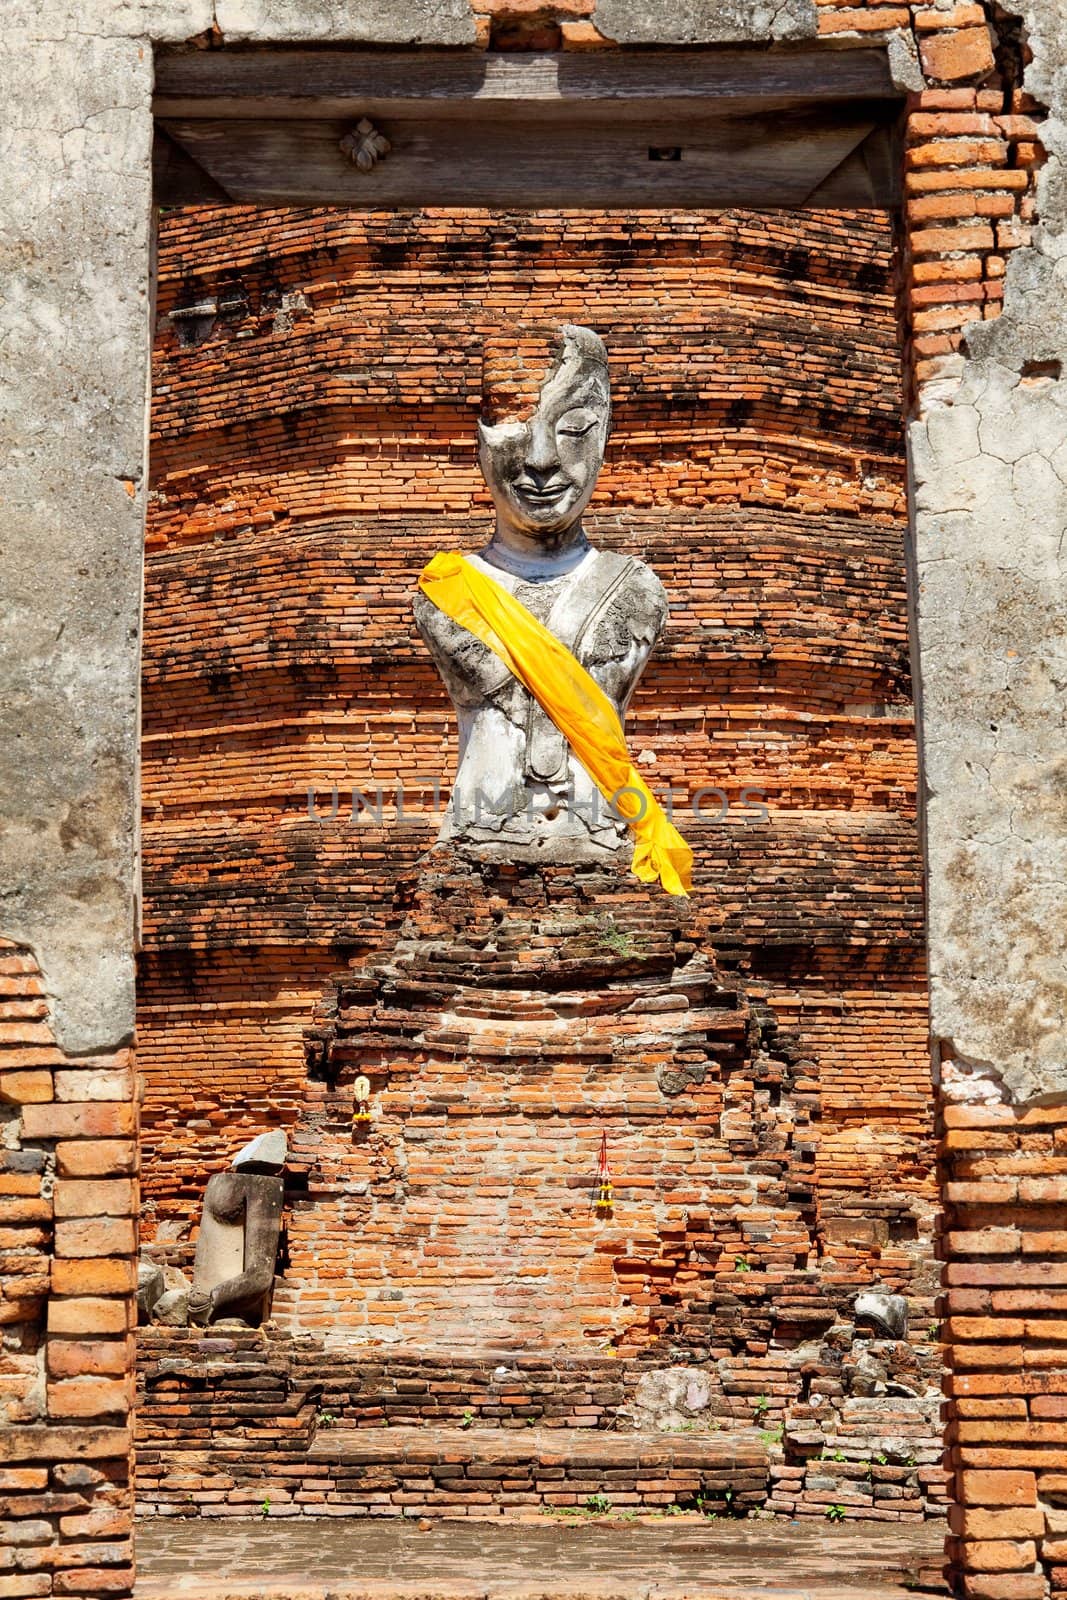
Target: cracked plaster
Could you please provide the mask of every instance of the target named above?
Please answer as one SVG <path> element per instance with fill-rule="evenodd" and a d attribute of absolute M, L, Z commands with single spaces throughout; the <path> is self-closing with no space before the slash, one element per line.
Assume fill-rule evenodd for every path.
<path fill-rule="evenodd" d="M 672 0 L 668 6 L 661 0 L 598 0 L 594 19 L 600 32 L 619 44 L 718 44 L 792 40 L 815 37 L 817 16 L 814 0 L 684 0 Z"/>
<path fill-rule="evenodd" d="M 916 666 L 924 776 L 932 1031 L 952 1066 L 950 1079 L 992 1076 L 1015 1101 L 1067 1094 L 1067 643 L 1067 373 L 1056 379 L 1040 369 L 1067 357 L 1067 13 L 1058 0 L 1031 0 L 1021 8 L 1033 56 L 1026 85 L 1051 110 L 1042 135 L 1049 158 L 1039 178 L 1038 209 L 1042 220 L 1032 247 L 1011 254 L 1003 316 L 970 329 L 959 380 L 910 425 Z"/>

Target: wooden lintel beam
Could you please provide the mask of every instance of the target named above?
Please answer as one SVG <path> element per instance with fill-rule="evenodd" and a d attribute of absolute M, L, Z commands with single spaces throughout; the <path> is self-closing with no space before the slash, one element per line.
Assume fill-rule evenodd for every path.
<path fill-rule="evenodd" d="M 233 204 L 232 197 L 181 145 L 176 142 L 157 124 L 154 130 L 152 158 L 153 172 L 153 201 L 159 207 L 175 207 L 188 205 Z"/>
<path fill-rule="evenodd" d="M 385 125 L 391 148 L 368 170 L 359 170 L 341 148 L 349 123 L 299 120 L 168 119 L 166 130 L 239 203 L 274 205 L 333 205 L 372 209 L 434 205 L 526 209 L 556 205 L 630 209 L 642 207 L 801 207 L 877 126 L 882 106 L 858 106 L 752 117 L 608 118 L 593 126 L 574 120 L 555 124 L 530 113 L 524 121 L 435 119 L 427 115 L 410 123 L 394 119 Z M 876 195 L 865 166 L 859 183 L 838 184 L 832 205 L 889 203 Z"/>
<path fill-rule="evenodd" d="M 156 115 L 162 118 L 322 117 L 398 106 L 431 105 L 438 116 L 452 103 L 469 114 L 476 106 L 498 109 L 508 102 L 536 106 L 598 104 L 691 102 L 707 113 L 781 105 L 880 100 L 899 104 L 903 96 L 893 83 L 885 50 L 866 48 L 731 48 L 714 50 L 535 55 L 432 51 L 384 52 L 332 47 L 158 51 L 156 62 Z"/>

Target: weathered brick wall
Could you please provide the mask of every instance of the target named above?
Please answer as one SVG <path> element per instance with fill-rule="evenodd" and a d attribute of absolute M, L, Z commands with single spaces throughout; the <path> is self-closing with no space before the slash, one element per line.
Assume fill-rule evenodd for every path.
<path fill-rule="evenodd" d="M 1011 251 L 1030 242 L 1035 213 L 1034 178 L 1043 158 L 1039 131 L 1043 108 L 1020 86 L 1028 48 L 1022 23 L 1009 7 L 975 1 L 894 4 L 894 0 L 816 0 L 819 35 L 828 41 L 877 43 L 892 35 L 911 56 L 911 96 L 906 120 L 903 242 L 910 398 L 921 400 L 923 387 L 941 380 L 953 383 L 962 371 L 961 341 L 966 324 L 1000 315 L 1007 258 Z M 553 0 L 529 9 L 507 0 L 472 0 L 482 44 L 498 48 L 585 50 L 611 48 L 608 26 L 599 27 L 596 0 Z"/>
<path fill-rule="evenodd" d="M 39 491 L 40 459 L 31 451 L 16 451 L 14 457 L 41 503 L 27 522 L 31 542 L 45 534 L 46 547 L 63 556 L 74 524 L 93 549 L 105 549 L 109 559 L 98 564 L 112 582 L 110 558 L 139 514 L 135 481 L 140 412 L 132 396 L 144 389 L 140 368 L 129 352 L 136 347 L 137 294 L 96 296 L 96 315 L 83 294 L 86 262 L 104 285 L 115 283 L 130 264 L 139 272 L 146 258 L 143 225 L 129 229 L 118 246 L 111 221 L 129 205 L 142 220 L 147 214 L 147 125 L 150 87 L 150 39 L 128 39 L 122 28 L 147 28 L 145 19 L 104 22 L 93 8 L 72 42 L 64 33 L 69 19 L 42 14 L 39 32 L 31 36 L 34 48 L 24 56 L 18 36 L 9 41 L 20 71 L 28 64 L 18 84 L 33 102 L 32 113 L 19 123 L 39 165 L 15 159 L 10 166 L 13 183 L 22 184 L 28 175 L 33 196 L 47 195 L 49 203 L 26 207 L 26 260 L 33 260 L 59 216 L 78 243 L 72 273 L 42 287 L 44 314 L 36 324 L 43 332 L 20 337 L 15 365 L 34 367 L 32 385 L 17 377 L 30 429 L 47 438 L 78 432 L 87 441 L 81 455 L 58 451 L 63 479 L 86 484 L 82 500 L 67 496 L 52 476 Z M 1013 21 L 992 5 L 950 7 L 822 4 L 822 30 L 825 35 L 876 38 L 884 28 L 913 29 L 923 44 L 922 63 L 931 85 L 924 100 L 913 105 L 912 195 L 947 201 L 948 228 L 928 228 L 929 216 L 916 215 L 911 259 L 916 354 L 930 395 L 938 378 L 950 388 L 960 369 L 956 358 L 961 326 L 978 306 L 985 315 L 995 315 L 1004 254 L 1025 238 L 1033 163 L 1038 156 L 1030 120 L 1013 124 L 1004 118 L 1029 118 L 1034 108 L 1017 92 L 1017 60 L 1024 47 L 1015 37 Z M 988 1598 L 1046 1592 L 1045 1574 L 1035 1566 L 999 1572 L 997 1554 L 989 1550 L 988 1526 L 973 1526 L 963 1537 L 970 1542 L 968 1592 Z M 569 47 L 598 46 L 603 37 L 589 19 L 593 7 L 569 1 L 549 13 L 547 43 Z M 108 126 L 64 146 L 61 162 L 55 160 L 56 141 L 70 125 L 71 109 L 89 87 L 109 108 Z M 480 5 L 482 44 L 530 43 L 529 20 L 506 13 L 506 5 Z M 128 1575 L 97 1554 L 85 1577 L 55 1582 L 57 1592 L 122 1591 Z M 152 12 L 152 24 L 161 36 L 177 39 L 210 20 L 209 11 L 159 6 Z M 82 410 L 58 404 L 51 357 L 56 347 L 55 327 L 64 329 L 63 359 L 74 376 L 75 400 L 90 398 Z M 960 1477 L 959 1494 L 980 1506 L 993 1489 L 1028 1499 L 1028 1484 L 985 1484 Z M 101 422 L 104 398 L 118 433 L 118 455 L 131 475 L 118 478 L 109 452 L 104 479 L 97 472 L 114 442 Z M 987 1371 L 1000 1378 L 1016 1364 L 1017 1335 L 994 1348 Z M 99 747 L 76 731 L 66 740 L 71 757 L 84 775 Z M 101 848 L 95 861 L 109 885 L 128 882 L 127 867 Z M 1035 1536 L 1042 1529 L 1056 1536 L 1058 1513 L 1046 1495 L 1042 1517 L 1024 1519 Z M 91 502 L 95 496 L 107 527 L 119 529 L 116 544 L 98 547 Z M 58 880 L 46 845 L 41 870 L 48 918 L 55 918 L 50 889 Z M 1023 1420 L 1013 1396 L 1016 1420 L 1032 1433 L 1035 1454 L 1045 1446 L 1037 1409 Z M 48 1578 L 4 1578 L 10 1593 L 21 1585 L 47 1593 Z M 1049 39 L 1051 8 L 1037 4 L 1026 9 Z M 45 789 L 50 804 L 70 793 L 69 767 L 65 761 L 51 764 L 62 769 L 63 790 Z M 130 632 L 131 611 L 116 610 L 112 643 Z M 93 646 L 82 653 L 92 660 L 103 633 L 90 607 L 94 625 L 81 635 Z M 1023 1233 L 1011 1238 L 1001 1259 L 1011 1265 L 1026 1246 Z M 1052 1540 L 1045 1548 L 1054 1584 L 1061 1588 L 1059 1557 Z M 995 1417 L 977 1418 L 993 1448 L 999 1425 Z M 127 1176 L 125 1157 L 119 1156 L 99 1176 Z M 922 115 L 946 116 L 949 125 L 926 129 L 915 120 Z M 81 855 L 70 851 L 68 887 L 83 870 Z M 10 1429 L 16 1453 L 32 1435 L 18 1424 Z M 1056 1161 L 1054 1143 L 1035 1152 L 1041 1165 Z M 52 1523 L 47 1534 L 20 1549 L 52 1548 Z M 115 128 L 129 135 L 121 160 L 116 160 Z M 130 767 L 118 762 L 116 791 L 126 787 Z M 1052 1345 L 1048 1374 L 1063 1372 L 1061 1357 Z M 1006 1316 L 1013 1327 L 1012 1307 L 993 1303 L 994 1320 Z M 129 502 L 127 523 L 109 492 Z M 994 126 L 968 127 L 968 119 L 989 116 Z M 1056 1229 L 1049 1229 L 1041 1247 L 1054 1246 Z M 66 604 L 68 592 L 56 586 L 57 606 Z M 189 967 L 179 944 L 179 970 L 188 973 Z M 91 896 L 85 899 L 88 917 L 97 911 Z M 96 208 L 84 205 L 87 191 L 94 195 Z M 115 306 L 125 297 L 125 322 Z M 48 1435 L 55 1449 L 61 1448 L 54 1430 Z M 106 830 L 110 839 L 123 831 L 119 826 Z M 15 1375 L 15 1391 L 20 1391 L 24 1375 Z M 286 17 L 294 37 L 301 28 Z M 922 300 L 917 292 L 924 284 L 930 293 Z M 46 39 L 47 67 L 39 47 Z M 77 629 L 68 631 L 68 640 L 79 640 Z M 108 698 L 119 699 L 109 681 Z M 69 687 L 60 671 L 63 696 Z M 24 302 L 16 297 L 14 317 Z"/>
<path fill-rule="evenodd" d="M 0 1211 L 0 1330 L 0 1594 L 10 1597 L 128 1594 L 132 1583 L 130 1416 L 133 1394 L 137 1130 L 130 1051 L 90 1058 L 69 1059 L 55 1044 L 39 965 L 28 950 L 0 939 Z"/>
<path fill-rule="evenodd" d="M 281 1121 L 294 1142 L 286 1269 L 273 1304 L 278 1325 L 435 1348 L 543 1345 L 578 1353 L 593 1339 L 704 1365 L 732 1427 L 759 1416 L 792 1432 L 775 1469 L 774 1504 L 786 1512 L 917 1515 L 939 1503 L 931 1367 L 933 1174 L 903 568 L 899 367 L 890 226 L 879 216 L 417 214 L 407 217 L 223 211 L 168 217 L 162 235 L 145 691 L 146 914 L 139 1035 L 147 1078 L 147 1230 L 156 1256 L 187 1267 L 202 1183 L 250 1131 Z M 454 719 L 409 619 L 415 574 L 436 547 L 475 543 L 489 519 L 473 451 L 482 330 L 498 316 L 561 310 L 604 327 L 614 359 L 615 431 L 590 524 L 593 537 L 651 560 L 672 595 L 671 625 L 630 711 L 631 740 L 647 771 L 684 806 L 701 785 L 720 784 L 735 815 L 683 822 L 698 854 L 696 912 L 724 966 L 797 1034 L 798 1099 L 717 1053 L 704 1089 L 670 1102 L 618 1027 L 596 1025 L 602 994 L 586 996 L 581 1048 L 500 1094 L 491 1070 L 434 1057 L 403 1065 L 396 1046 L 364 1043 L 339 1081 L 308 1080 L 301 1040 L 330 971 L 389 950 L 410 904 L 415 863 L 436 832 L 427 787 L 455 763 Z M 819 1339 L 872 1280 L 911 1295 L 918 1366 L 895 1375 L 916 1392 L 892 1423 L 916 1448 L 883 1462 L 877 1410 L 836 1374 L 832 1347 L 813 1393 L 800 1373 L 802 1342 Z M 619 1203 L 608 1240 L 589 1230 L 586 1193 L 602 1124 L 610 1127 Z M 380 1065 L 389 1078 L 388 1131 L 352 1141 L 352 1076 Z M 347 822 L 353 789 L 404 784 L 404 816 Z M 148 1374 L 151 1448 L 196 1389 L 175 1376 L 178 1409 L 151 1409 L 173 1386 Z M 806 1155 L 779 1183 L 767 1176 L 796 1117 L 805 1123 Z M 201 1488 L 146 1501 L 173 1509 L 212 1491 L 210 1470 L 186 1461 Z M 766 796 L 767 821 L 741 820 L 741 790 L 753 784 Z M 202 1400 L 225 1433 L 228 1401 L 208 1377 Z M 571 1120 L 547 1132 L 536 1120 L 547 1095 Z M 462 1118 L 426 1111 L 458 1092 Z M 582 1051 L 602 1063 L 587 1083 Z"/>
<path fill-rule="evenodd" d="M 943 1218 L 948 1352 L 948 1447 L 959 1477 L 950 1526 L 954 1539 L 949 1555 L 967 1572 L 967 1592 L 983 1600 L 1034 1600 L 1067 1591 L 1067 1326 L 1063 1316 L 1067 1278 L 1067 1104 L 1018 1108 L 996 1103 L 996 1087 L 987 1079 L 984 1097 L 964 1082 L 952 1082 L 941 1115 L 941 1156 L 946 1207 Z M 956 1099 L 969 1088 L 972 1099 Z"/>
<path fill-rule="evenodd" d="M 736 810 L 726 824 L 689 823 L 701 843 L 698 894 L 713 907 L 723 956 L 760 977 L 828 1068 L 831 1184 L 873 1183 L 930 1199 L 919 889 L 901 535 L 904 508 L 890 228 L 875 216 L 417 214 L 409 217 L 236 211 L 173 214 L 162 223 L 145 687 L 146 912 L 139 1034 L 147 1079 L 147 1219 L 173 1245 L 194 1212 L 206 1169 L 222 1162 L 248 1128 L 297 1119 L 306 1093 L 300 1035 L 338 949 L 382 948 L 399 924 L 391 889 L 433 837 L 427 779 L 454 765 L 454 719 L 409 619 L 414 575 L 435 547 L 477 539 L 488 515 L 473 448 L 482 331 L 495 317 L 551 311 L 590 318 L 610 333 L 616 427 L 591 520 L 593 536 L 651 559 L 672 594 L 672 623 L 631 708 L 632 740 L 656 782 L 686 798 L 703 784 L 721 784 Z M 404 825 L 345 824 L 353 788 L 405 784 Z M 738 823 L 739 791 L 750 784 L 765 791 L 770 821 Z M 173 316 L 214 300 L 214 313 Z M 308 787 L 323 821 L 308 820 Z M 342 816 L 328 821 L 334 784 Z"/>
<path fill-rule="evenodd" d="M 253 1514 L 268 1502 L 270 1517 L 338 1515 L 341 1509 L 380 1515 L 437 1513 L 491 1516 L 517 1506 L 584 1507 L 590 1493 L 607 1494 L 613 1508 L 678 1506 L 733 1512 L 762 1505 L 791 1516 L 825 1518 L 830 1505 L 871 1520 L 916 1520 L 944 1516 L 945 1480 L 928 1408 L 900 1397 L 887 1406 L 842 1394 L 840 1361 L 808 1359 L 804 1401 L 796 1367 L 783 1363 L 774 1375 L 738 1359 L 726 1364 L 721 1389 L 710 1398 L 711 1427 L 677 1419 L 675 1430 L 640 1436 L 650 1381 L 647 1364 L 603 1354 L 418 1352 L 337 1348 L 312 1335 L 229 1330 L 146 1329 L 139 1335 L 141 1380 L 138 1447 L 138 1504 L 145 1515 L 210 1516 Z M 451 1464 L 463 1443 L 483 1449 L 493 1434 L 521 1447 L 534 1428 L 538 1446 L 548 1437 L 553 1470 L 503 1472 L 484 1458 L 472 1473 Z M 671 1464 L 672 1448 L 689 1444 L 705 1454 L 703 1479 L 678 1481 Z M 394 1440 L 407 1448 L 420 1437 L 427 1452 L 418 1471 L 400 1471 Z M 360 1442 L 363 1472 L 338 1472 L 352 1438 Z M 708 1374 L 693 1370 L 680 1386 L 695 1398 L 708 1388 Z M 809 1420 L 819 1404 L 833 1418 L 814 1430 Z M 591 1434 L 615 1448 L 598 1456 L 589 1447 Z"/>
<path fill-rule="evenodd" d="M 893 1184 L 922 1200 L 930 1198 L 921 975 L 914 941 L 883 937 L 914 906 L 914 877 L 908 879 L 907 807 L 910 796 L 906 725 L 887 746 L 874 734 L 863 751 L 856 748 L 854 719 L 823 763 L 819 741 L 785 738 L 791 762 L 770 761 L 761 747 L 760 769 L 776 779 L 772 854 L 795 869 L 785 882 L 753 891 L 744 848 L 760 831 L 748 833 L 737 856 L 733 834 L 719 856 L 739 867 L 722 937 L 745 966 L 762 962 L 769 991 L 783 1016 L 807 1028 L 805 1048 L 819 1058 L 824 1122 L 819 1151 L 819 1176 L 826 1189 L 842 1194 L 868 1183 Z M 299 1016 L 317 981 L 314 930 L 355 949 L 372 948 L 390 935 L 389 912 L 366 916 L 367 892 L 379 881 L 387 838 L 364 829 L 357 849 L 313 825 L 256 851 L 266 815 L 248 800 L 230 812 L 240 825 L 201 829 L 208 849 L 192 849 L 178 817 L 192 817 L 220 767 L 218 723 L 208 720 L 200 736 L 208 759 L 175 764 L 169 727 L 160 728 L 161 754 L 177 784 L 169 828 L 161 826 L 157 901 L 169 930 L 147 956 L 146 971 L 159 996 L 146 995 L 145 1019 L 156 1018 L 150 1056 L 163 1074 L 180 1058 L 185 1107 L 221 1163 L 236 1137 L 208 1049 L 194 1043 L 197 1030 L 214 1045 L 242 1040 L 232 1082 L 264 1083 L 256 1112 L 291 1119 L 300 1093 Z M 1008 252 L 1028 240 L 1033 210 L 1033 179 L 1041 158 L 1034 119 L 1041 111 L 1018 87 L 1025 45 L 1010 19 L 976 6 L 939 7 L 845 6 L 821 6 L 821 32 L 873 37 L 891 28 L 913 33 L 927 88 L 913 98 L 908 119 L 902 259 L 908 370 L 920 397 L 950 392 L 962 368 L 961 329 L 974 318 L 998 315 Z M 157 524 L 177 565 L 177 540 L 230 534 L 235 558 L 218 566 L 220 583 L 232 581 L 256 529 L 288 531 L 290 510 L 317 518 L 327 476 L 338 491 L 337 513 L 396 514 L 415 496 L 433 512 L 433 533 L 480 504 L 470 456 L 463 453 L 463 407 L 440 405 L 413 445 L 410 426 L 387 435 L 377 461 L 347 397 L 328 381 L 299 399 L 352 415 L 352 429 L 339 420 L 326 463 L 313 447 L 313 424 L 292 407 L 282 427 L 261 417 L 242 421 L 233 407 L 214 435 L 208 476 L 179 461 Z M 830 428 L 799 442 L 792 427 L 781 428 L 768 451 L 766 400 L 762 412 L 723 412 L 724 422 L 758 422 L 754 428 L 724 427 L 703 457 L 691 434 L 677 454 L 683 472 L 635 447 L 611 461 L 612 506 L 656 511 L 666 504 L 744 504 L 772 512 L 839 512 L 870 524 L 872 514 L 890 523 L 899 512 L 899 485 L 870 440 L 855 439 L 842 455 Z M 481 42 L 498 46 L 601 47 L 591 4 L 515 17 L 500 7 L 481 7 Z M 323 783 L 353 780 L 344 730 L 323 720 L 288 735 L 273 767 L 287 804 L 300 808 L 308 742 L 315 740 Z M 412 763 L 431 744 L 448 766 L 447 722 L 434 723 L 426 746 L 410 719 L 382 725 L 383 737 L 364 771 L 389 781 L 404 770 L 404 741 Z M 1036 1569 L 1003 1573 L 1004 1554 L 979 1542 L 966 1559 L 968 1592 L 989 1596 L 1044 1592 Z M 162 1118 L 157 1144 L 173 1175 L 160 1185 L 157 1213 L 178 1232 L 200 1178 L 167 1135 Z M 301 302 L 301 272 L 291 279 L 279 276 L 277 297 L 264 308 L 278 337 L 285 337 L 318 314 Z M 249 910 L 249 864 L 256 860 L 272 915 L 272 938 L 242 949 L 241 931 Z M 230 771 L 263 770 L 263 746 L 238 716 L 230 726 Z M 809 811 L 843 808 L 882 814 L 874 828 L 864 815 L 864 840 L 825 815 L 808 830 Z M 875 893 L 883 939 L 870 938 L 860 906 L 849 917 L 849 883 Z M 254 429 L 267 441 L 266 461 L 287 455 L 292 478 L 282 485 L 273 466 L 248 466 L 246 444 Z M 397 401 L 401 391 L 368 362 L 365 394 L 371 402 Z M 396 868 L 406 867 L 428 837 L 416 821 L 402 842 L 392 839 Z M 293 981 L 278 976 L 281 962 L 263 952 L 303 942 Z M 186 1044 L 166 1038 L 171 996 L 181 992 Z M 403 641 L 404 576 L 399 588 L 388 652 Z M 384 301 L 375 284 L 360 301 L 361 331 Z M 824 923 L 817 901 L 843 915 L 830 938 L 812 937 Z M 215 665 L 215 684 L 232 683 L 239 649 Z M 734 753 L 747 743 L 737 715 L 719 720 L 716 737 L 738 730 Z M 884 823 L 889 810 L 905 817 L 899 850 Z M 366 720 L 369 736 L 389 701 L 380 691 Z M 877 760 L 886 769 L 883 783 L 854 780 Z M 738 345 L 727 342 L 722 353 L 727 371 L 737 371 Z M 661 695 L 685 689 L 684 662 L 669 686 L 665 676 Z M 308 913 L 308 888 L 333 881 L 333 895 L 318 893 Z M 800 813 L 790 834 L 779 817 L 792 806 Z M 367 669 L 381 681 L 381 656 L 369 651 Z M 265 1083 L 257 1069 L 262 1052 L 274 1063 Z M 304 650 L 298 667 L 307 676 L 316 647 Z M 665 771 L 672 739 L 661 738 L 659 758 Z M 825 699 L 814 709 L 832 738 Z M 832 874 L 829 880 L 811 872 L 812 855 Z M 903 702 L 898 682 L 880 708 Z M 653 451 L 665 428 L 661 416 L 648 442 Z M 652 729 L 651 711 L 639 702 L 634 711 Z M 197 871 L 189 857 L 196 854 L 215 863 Z M 237 642 L 257 656 L 255 637 Z M 856 987 L 860 965 L 870 988 Z M 750 406 L 760 393 L 735 395 Z M 684 768 L 693 743 L 673 765 Z M 669 734 L 686 737 L 676 718 Z M 342 690 L 359 687 L 337 674 Z M 840 871 L 842 847 L 853 852 Z M 432 456 L 439 472 L 424 470 Z M 840 302 L 834 317 L 848 318 Z"/>

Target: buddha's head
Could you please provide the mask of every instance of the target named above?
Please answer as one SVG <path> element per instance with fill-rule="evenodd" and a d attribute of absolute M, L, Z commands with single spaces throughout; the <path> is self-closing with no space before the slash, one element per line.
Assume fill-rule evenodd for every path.
<path fill-rule="evenodd" d="M 578 523 L 591 497 L 602 462 L 610 425 L 610 388 L 605 347 L 598 335 L 588 328 L 565 323 L 514 326 L 486 340 L 483 363 L 482 415 L 479 423 L 480 465 L 497 511 L 499 533 L 506 537 L 509 532 L 552 548 Z"/>

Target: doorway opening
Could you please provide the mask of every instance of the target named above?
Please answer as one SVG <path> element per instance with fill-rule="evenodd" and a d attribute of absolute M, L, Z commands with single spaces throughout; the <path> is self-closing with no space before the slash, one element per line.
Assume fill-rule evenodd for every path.
<path fill-rule="evenodd" d="M 190 1472 L 190 1440 L 171 1428 L 173 1349 L 199 1348 L 192 1330 L 142 1329 L 142 1509 L 200 1516 L 211 1503 L 326 1513 L 483 1501 L 485 1478 L 412 1489 L 425 1468 L 397 1457 L 440 1432 L 493 1455 L 501 1440 L 596 1433 L 610 1490 L 567 1481 L 544 1494 L 522 1464 L 511 1464 L 515 1503 L 635 1509 L 651 1494 L 691 1512 L 713 1498 L 707 1462 L 677 1490 L 639 1454 L 649 1432 L 715 1452 L 756 1440 L 761 1458 L 718 1494 L 792 1516 L 892 1519 L 914 1530 L 923 1557 L 943 1510 L 933 1248 L 935 1202 L 904 570 L 905 506 L 892 224 L 886 211 L 312 210 L 209 207 L 170 210 L 161 220 L 145 656 L 145 945 L 141 973 L 145 1245 L 156 1261 L 188 1276 L 205 1177 L 265 1127 L 285 1127 L 290 1143 L 286 1245 L 268 1332 L 226 1333 L 263 1385 L 290 1406 L 293 1431 L 278 1443 L 272 1420 L 241 1422 L 229 1351 L 190 1378 L 228 1452 Z M 383 1088 L 384 1122 L 371 1139 L 353 1138 L 352 1085 L 369 1060 L 367 975 L 394 945 L 455 764 L 455 722 L 410 620 L 415 577 L 434 550 L 483 544 L 491 507 L 475 461 L 480 342 L 500 322 L 551 315 L 596 326 L 610 345 L 614 430 L 587 526 L 593 541 L 639 553 L 667 585 L 672 621 L 632 704 L 627 735 L 654 787 L 672 791 L 701 864 L 696 896 L 718 978 L 771 1024 L 783 1070 L 759 1075 L 716 1040 L 714 1070 L 677 1084 L 618 1049 L 619 1029 L 571 1020 L 599 1049 L 576 1061 L 515 1048 L 504 1076 L 454 1043 L 427 1050 L 412 1010 L 417 1059 Z M 616 1204 L 608 1232 L 590 1217 L 587 1193 L 608 1088 Z M 350 1434 L 378 1426 L 391 1490 L 336 1477 Z M 903 1339 L 854 1306 L 870 1293 L 907 1298 L 911 1324 Z M 332 1073 L 315 1056 L 330 1006 L 354 1019 Z"/>

